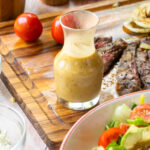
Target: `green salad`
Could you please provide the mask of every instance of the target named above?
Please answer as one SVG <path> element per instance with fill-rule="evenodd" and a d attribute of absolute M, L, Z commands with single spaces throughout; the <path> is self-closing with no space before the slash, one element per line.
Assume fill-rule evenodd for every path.
<path fill-rule="evenodd" d="M 91 150 L 147 150 L 150 146 L 150 104 L 145 104 L 144 101 L 144 95 L 141 95 L 140 105 L 135 104 L 137 103 L 133 103 L 130 107 L 125 104 L 124 104 L 117 106 L 115 110 L 111 121 L 107 124 L 106 124 L 104 132 L 100 135 L 98 142 L 98 146 L 95 147 Z"/>

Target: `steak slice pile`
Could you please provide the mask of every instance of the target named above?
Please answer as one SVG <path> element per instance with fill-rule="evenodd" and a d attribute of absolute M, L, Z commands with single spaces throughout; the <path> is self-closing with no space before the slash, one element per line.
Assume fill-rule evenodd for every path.
<path fill-rule="evenodd" d="M 121 39 L 120 39 L 116 40 L 116 41 L 112 43 L 111 41 L 111 43 L 109 42 L 106 44 L 105 44 L 99 48 L 97 48 L 97 50 L 101 55 L 103 60 L 104 66 L 104 74 L 108 73 L 114 64 L 117 62 L 121 55 L 124 49 L 125 49 L 127 45 L 128 44 Z"/>
<path fill-rule="evenodd" d="M 104 66 L 104 74 L 108 73 L 111 69 L 114 64 L 119 60 L 118 69 L 117 71 L 116 78 L 117 80 L 116 89 L 119 95 L 122 95 L 130 93 L 144 89 L 150 89 L 150 49 L 146 48 L 150 46 L 150 37 L 147 37 L 135 42 L 129 43 L 128 44 L 121 39 L 119 39 L 113 42 L 111 37 L 99 37 L 95 38 L 95 47 L 97 51 L 101 54 L 103 60 Z M 142 46 L 139 44 L 142 43 Z M 120 56 L 121 58 L 119 61 Z"/>
<path fill-rule="evenodd" d="M 138 48 L 137 51 L 136 64 L 137 62 L 138 73 L 139 73 L 142 85 L 142 89 L 150 89 L 150 56 L 149 58 L 150 54 L 150 50 Z"/>
<path fill-rule="evenodd" d="M 141 82 L 138 73 L 137 69 L 135 55 L 136 57 L 136 50 L 139 44 L 138 42 L 133 42 L 135 43 L 130 43 L 124 51 L 119 63 L 117 73 L 117 82 L 116 89 L 119 95 L 122 95 L 136 91 L 141 90 Z"/>

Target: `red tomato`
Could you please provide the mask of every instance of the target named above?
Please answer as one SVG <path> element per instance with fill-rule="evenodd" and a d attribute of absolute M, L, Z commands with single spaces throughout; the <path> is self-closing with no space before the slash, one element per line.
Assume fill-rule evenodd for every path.
<path fill-rule="evenodd" d="M 134 108 L 130 115 L 130 119 L 136 119 L 134 118 L 138 117 L 142 118 L 145 122 L 150 123 L 150 104 L 142 104 Z"/>
<path fill-rule="evenodd" d="M 37 16 L 31 13 L 24 13 L 20 15 L 19 15 L 16 20 L 14 24 L 14 30 L 17 35 L 22 39 L 29 42 L 37 40 L 41 34 L 43 29 L 42 25 L 40 21 Z"/>
<path fill-rule="evenodd" d="M 58 16 L 53 20 L 51 30 L 52 36 L 54 39 L 55 40 L 59 43 L 62 44 L 64 43 L 64 35 L 62 27 L 60 23 L 60 16 Z"/>
<path fill-rule="evenodd" d="M 120 132 L 123 136 L 124 135 L 130 126 L 130 125 L 123 123 L 121 123 L 119 127 L 120 128 Z"/>
<path fill-rule="evenodd" d="M 99 146 L 103 146 L 105 149 L 111 142 L 116 141 L 117 141 L 119 137 L 120 133 L 120 128 L 114 127 L 112 128 L 111 128 L 103 132 L 103 133 L 100 137 L 98 143 Z"/>

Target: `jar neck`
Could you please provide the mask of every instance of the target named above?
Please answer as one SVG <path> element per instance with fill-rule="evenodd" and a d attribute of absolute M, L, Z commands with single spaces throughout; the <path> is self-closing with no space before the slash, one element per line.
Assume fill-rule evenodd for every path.
<path fill-rule="evenodd" d="M 90 55 L 95 52 L 94 37 L 95 32 L 96 28 L 97 27 L 93 27 L 93 28 L 85 30 L 74 30 L 66 28 L 63 28 L 64 34 L 65 41 L 64 39 L 64 41 L 63 52 L 71 56 L 76 57 L 85 57 Z"/>

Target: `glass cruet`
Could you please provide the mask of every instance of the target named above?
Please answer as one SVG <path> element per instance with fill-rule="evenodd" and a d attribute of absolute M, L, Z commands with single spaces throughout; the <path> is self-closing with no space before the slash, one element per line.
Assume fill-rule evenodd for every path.
<path fill-rule="evenodd" d="M 94 36 L 97 26 L 99 22 L 99 18 L 95 14 L 88 11 L 76 10 L 78 11 L 73 11 L 66 13 L 62 15 L 60 20 L 64 33 L 64 44 L 62 49 L 55 58 L 54 63 L 54 72 L 56 91 L 59 101 L 62 105 L 68 108 L 76 110 L 83 110 L 88 109 L 96 105 L 100 98 L 100 92 L 101 84 L 103 76 L 103 64 L 101 56 L 98 53 L 95 48 L 94 41 Z"/>

